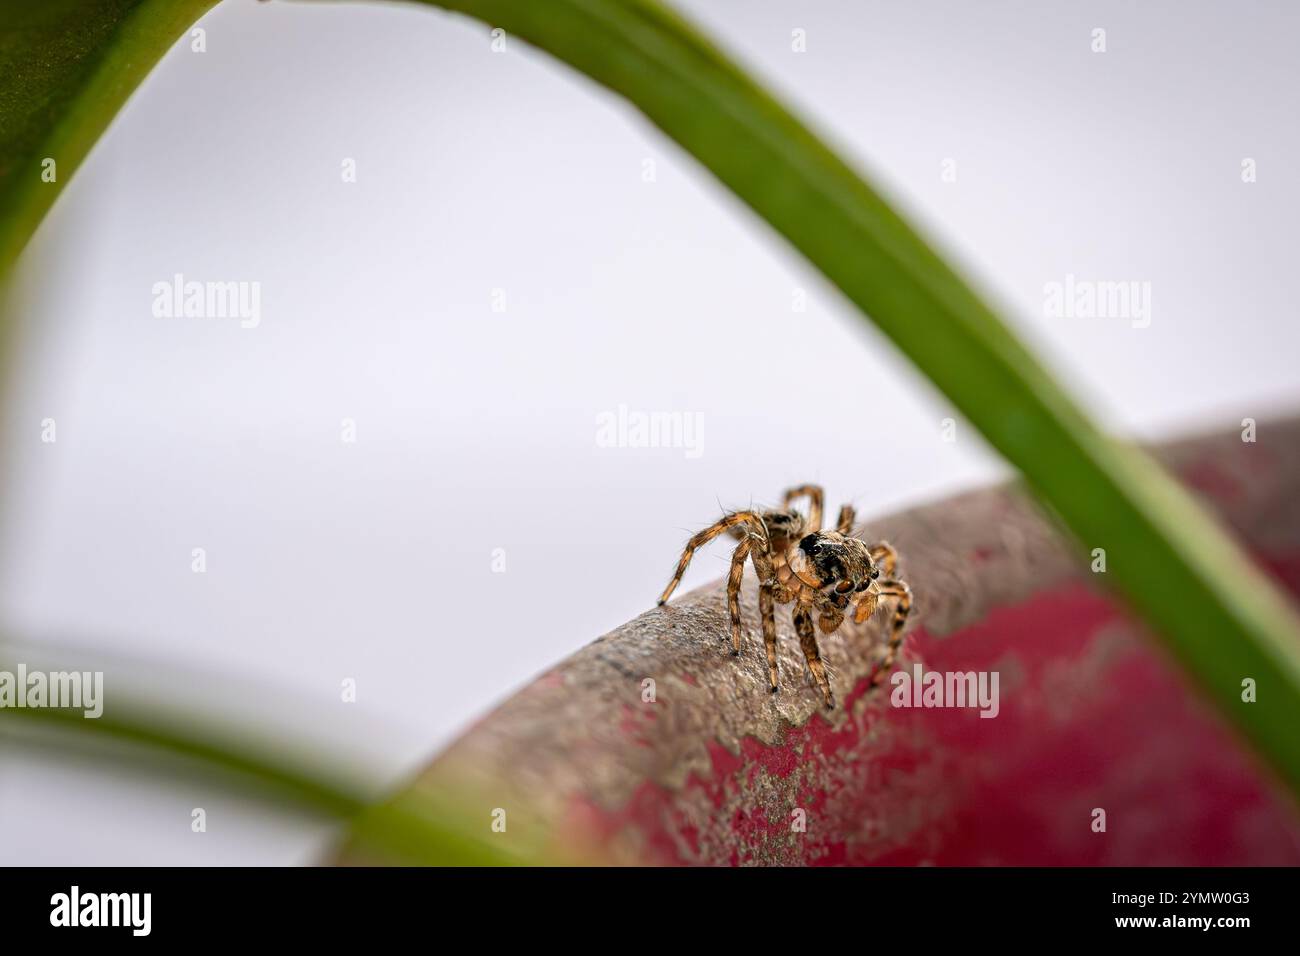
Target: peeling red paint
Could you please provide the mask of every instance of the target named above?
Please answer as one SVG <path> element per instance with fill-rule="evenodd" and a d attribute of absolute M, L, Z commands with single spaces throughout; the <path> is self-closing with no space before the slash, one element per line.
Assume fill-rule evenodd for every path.
<path fill-rule="evenodd" d="M 715 745 L 710 775 L 689 777 L 683 792 L 645 782 L 618 813 L 587 809 L 583 826 L 595 826 L 603 842 L 626 830 L 637 833 L 645 861 L 659 864 L 777 862 L 796 864 L 1085 865 L 1203 864 L 1300 864 L 1300 828 L 1294 808 L 1279 798 L 1233 736 L 1151 642 L 1134 637 L 1132 624 L 1111 601 L 1080 585 L 1071 585 L 995 611 L 979 623 L 940 639 L 919 630 L 910 635 L 900 667 L 921 659 L 928 671 L 998 670 L 1000 677 L 1000 713 L 995 719 L 980 718 L 975 710 L 891 707 L 889 683 L 870 692 L 864 679 L 843 702 L 850 719 L 835 724 L 819 714 L 772 746 L 746 737 L 738 755 Z M 730 813 L 728 841 L 706 842 L 691 811 L 699 806 Z M 1273 563 L 1282 578 L 1300 583 L 1300 557 Z M 1092 832 L 1093 808 L 1106 811 L 1107 832 Z M 806 812 L 807 833 L 792 832 L 793 810 Z M 759 802 L 776 794 L 777 806 Z"/>
<path fill-rule="evenodd" d="M 710 743 L 709 752 L 715 776 L 722 777 L 732 776 L 737 773 L 745 766 L 746 762 L 744 758 L 733 754 L 717 743 Z"/>

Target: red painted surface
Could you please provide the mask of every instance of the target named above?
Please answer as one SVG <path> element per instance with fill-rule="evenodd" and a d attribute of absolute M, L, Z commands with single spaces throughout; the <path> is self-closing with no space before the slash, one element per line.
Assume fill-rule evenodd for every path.
<path fill-rule="evenodd" d="M 919 630 L 909 635 L 901 667 L 922 661 L 926 670 L 1000 672 L 1000 713 L 993 719 L 980 718 L 976 709 L 907 709 L 890 706 L 888 684 L 868 694 L 864 681 L 843 704 L 852 718 L 835 727 L 819 715 L 772 746 L 746 738 L 739 755 L 714 747 L 711 774 L 690 778 L 684 792 L 645 783 L 617 813 L 576 806 L 571 821 L 601 842 L 632 833 L 646 863 L 694 863 L 1140 865 L 1300 864 L 1300 815 L 1217 714 L 1189 687 L 1180 672 L 1151 641 L 1135 637 L 1133 626 L 1112 603 L 1081 586 L 1070 586 L 997 611 L 960 632 L 939 639 Z M 1300 590 L 1300 560 L 1272 562 L 1272 569 L 1293 591 Z M 793 809 L 805 811 L 808 830 L 792 834 Z M 1094 807 L 1106 812 L 1106 833 L 1092 830 Z M 729 838 L 705 840 L 709 827 L 730 829 Z M 638 733 L 629 713 L 628 734 Z"/>

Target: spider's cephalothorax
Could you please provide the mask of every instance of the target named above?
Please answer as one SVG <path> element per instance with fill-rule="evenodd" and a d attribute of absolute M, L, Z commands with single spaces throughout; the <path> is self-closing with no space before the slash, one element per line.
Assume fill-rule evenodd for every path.
<path fill-rule="evenodd" d="M 658 601 L 662 606 L 676 589 L 695 551 L 726 531 L 739 540 L 732 559 L 727 590 L 734 655 L 740 655 L 742 642 L 739 594 L 746 559 L 751 559 L 759 580 L 759 603 L 772 693 L 778 691 L 778 677 L 774 604 L 795 603 L 792 618 L 805 658 L 828 708 L 835 705 L 828 678 L 818 647 L 812 618 L 817 617 L 817 628 L 828 634 L 838 629 L 852 605 L 854 622 L 861 623 L 871 615 L 884 598 L 893 605 L 888 648 L 871 684 L 876 686 L 894 665 L 912 603 L 909 585 L 895 577 L 897 554 L 887 542 L 869 545 L 851 535 L 856 513 L 850 505 L 841 508 L 835 530 L 822 531 L 823 492 L 819 486 L 809 485 L 791 489 L 785 493 L 783 510 L 741 511 L 729 514 L 689 539 L 674 575 Z M 800 497 L 808 497 L 810 505 L 807 518 L 789 506 Z"/>

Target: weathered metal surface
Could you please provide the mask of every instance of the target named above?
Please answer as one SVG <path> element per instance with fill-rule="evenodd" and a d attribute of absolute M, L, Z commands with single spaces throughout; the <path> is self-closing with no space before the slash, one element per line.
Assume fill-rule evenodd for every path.
<path fill-rule="evenodd" d="M 562 850 L 610 862 L 682 864 L 1300 864 L 1300 814 L 1154 642 L 1099 589 L 1084 560 L 1018 489 L 1003 486 L 869 522 L 869 536 L 896 544 L 918 601 L 899 667 L 1000 673 L 999 714 L 990 720 L 974 709 L 893 707 L 889 685 L 867 690 L 882 645 L 878 621 L 819 638 L 841 707 L 825 712 L 804 667 L 787 609 L 778 610 L 783 689 L 769 695 L 752 580 L 742 598 L 748 642 L 742 659 L 731 658 L 724 593 L 716 583 L 644 614 L 560 663 L 487 716 L 430 765 L 415 786 L 478 792 L 524 829 L 540 824 Z M 1166 464 L 1208 500 L 1295 593 L 1300 588 L 1300 423 L 1263 426 L 1256 444 L 1243 443 L 1237 433 L 1173 445 L 1159 452 Z M 1094 831 L 1095 810 L 1105 810 L 1106 832 Z"/>

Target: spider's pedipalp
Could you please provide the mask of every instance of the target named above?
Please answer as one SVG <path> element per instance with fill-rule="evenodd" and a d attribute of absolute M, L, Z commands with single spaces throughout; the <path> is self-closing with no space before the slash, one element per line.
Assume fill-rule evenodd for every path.
<path fill-rule="evenodd" d="M 829 602 L 822 609 L 817 621 L 819 630 L 825 634 L 830 634 L 837 630 L 842 624 L 845 614 L 843 609 Z"/>
<path fill-rule="evenodd" d="M 874 613 L 880 598 L 880 592 L 878 586 L 873 586 L 860 593 L 855 603 L 855 608 L 853 617 L 854 623 L 859 624 L 863 623 Z"/>

